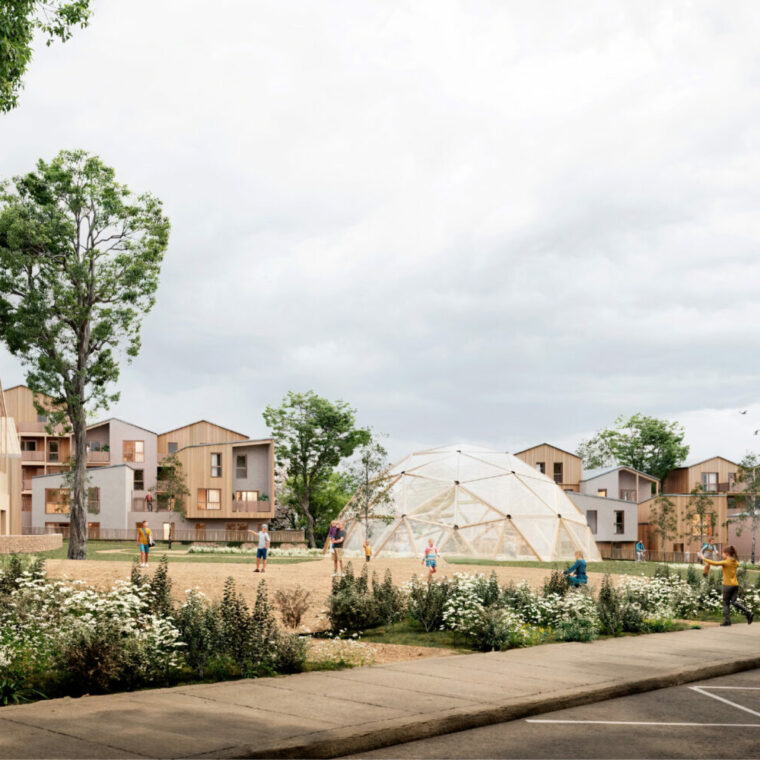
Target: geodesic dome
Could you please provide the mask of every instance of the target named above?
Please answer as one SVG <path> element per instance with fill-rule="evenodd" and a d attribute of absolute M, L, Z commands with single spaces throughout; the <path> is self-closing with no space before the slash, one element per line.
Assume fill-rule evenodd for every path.
<path fill-rule="evenodd" d="M 572 559 L 579 549 L 587 560 L 600 560 L 600 555 L 584 515 L 554 481 L 511 454 L 462 445 L 438 448 L 412 453 L 381 476 L 388 499 L 376 499 L 369 509 L 368 532 L 374 555 L 420 556 L 431 537 L 442 554 L 510 560 L 552 561 Z M 342 513 L 347 523 L 346 551 L 359 551 L 365 538 L 364 514 L 357 516 L 357 507 L 352 499 Z"/>

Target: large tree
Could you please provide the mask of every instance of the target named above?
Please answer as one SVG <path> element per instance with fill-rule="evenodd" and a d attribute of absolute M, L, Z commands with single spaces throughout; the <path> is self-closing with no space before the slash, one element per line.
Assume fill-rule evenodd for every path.
<path fill-rule="evenodd" d="M 153 307 L 164 252 L 168 244 L 169 224 L 159 200 L 150 194 L 134 195 L 99 158 L 80 151 L 62 152 L 49 163 L 39 160 L 36 170 L 5 183 L 0 187 L 0 338 L 27 367 L 26 382 L 33 391 L 50 397 L 51 403 L 39 411 L 48 415 L 49 429 L 62 424 L 73 431 L 74 441 L 69 559 L 86 559 L 86 414 L 108 406 L 119 397 L 109 388 L 119 377 L 119 354 L 123 351 L 130 360 L 139 353 L 141 319 Z"/>
<path fill-rule="evenodd" d="M 585 467 L 592 468 L 617 465 L 631 467 L 662 480 L 670 471 L 684 462 L 689 453 L 689 446 L 684 443 L 685 431 L 680 424 L 641 414 L 636 414 L 628 418 L 620 415 L 612 426 L 596 433 L 593 437 L 579 445 L 576 453 L 583 459 Z"/>
<path fill-rule="evenodd" d="M 355 459 L 348 471 L 355 485 L 355 492 L 349 505 L 347 512 L 363 521 L 364 525 L 365 538 L 369 538 L 369 516 L 372 511 L 377 510 L 381 515 L 388 511 L 382 508 L 386 506 L 392 501 L 389 493 L 390 484 L 387 478 L 381 477 L 390 467 L 387 451 L 377 439 L 373 438 L 359 449 Z"/>
<path fill-rule="evenodd" d="M 369 430 L 357 427 L 355 410 L 343 401 L 331 402 L 310 391 L 305 393 L 289 392 L 278 408 L 267 406 L 263 416 L 275 439 L 276 459 L 287 475 L 287 481 L 297 508 L 305 520 L 308 540 L 311 547 L 316 546 L 315 531 L 316 521 L 313 506 L 314 497 L 320 488 L 324 488 L 335 468 L 344 460 L 350 457 L 358 447 L 367 443 L 371 437 Z"/>
<path fill-rule="evenodd" d="M 40 33 L 48 46 L 57 40 L 64 42 L 70 38 L 74 28 L 88 26 L 90 15 L 90 0 L 1 0 L 0 5 L 0 113 L 7 112 L 17 106 L 19 93 L 23 85 L 23 77 L 31 60 L 35 33 Z"/>

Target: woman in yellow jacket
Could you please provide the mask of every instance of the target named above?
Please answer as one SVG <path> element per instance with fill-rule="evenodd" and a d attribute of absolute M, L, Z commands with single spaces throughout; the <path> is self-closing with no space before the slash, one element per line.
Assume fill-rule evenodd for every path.
<path fill-rule="evenodd" d="M 748 624 L 752 623 L 754 615 L 749 609 L 737 601 L 739 587 L 737 576 L 738 559 L 736 549 L 730 544 L 723 549 L 723 560 L 719 561 L 708 559 L 699 554 L 701 560 L 708 565 L 721 566 L 723 575 L 723 601 L 724 621 L 720 626 L 731 626 L 730 613 L 732 604 L 746 615 Z"/>

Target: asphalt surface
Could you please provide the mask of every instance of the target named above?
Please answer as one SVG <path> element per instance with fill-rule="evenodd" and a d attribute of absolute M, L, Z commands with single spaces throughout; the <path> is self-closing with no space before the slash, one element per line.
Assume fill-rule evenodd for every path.
<path fill-rule="evenodd" d="M 679 758 L 723 758 L 740 759 L 760 758 L 760 669 L 724 677 L 541 715 L 530 718 L 432 738 L 356 755 L 363 758 L 561 758 L 573 759 L 596 758 L 622 759 Z"/>

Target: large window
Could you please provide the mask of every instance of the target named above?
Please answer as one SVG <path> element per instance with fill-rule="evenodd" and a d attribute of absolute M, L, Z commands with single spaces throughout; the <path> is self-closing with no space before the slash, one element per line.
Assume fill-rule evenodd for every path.
<path fill-rule="evenodd" d="M 718 492 L 718 472 L 703 472 L 701 478 L 701 483 L 704 490 L 708 492 Z"/>
<path fill-rule="evenodd" d="M 56 440 L 49 440 L 48 443 L 48 462 L 59 462 L 59 442 Z"/>
<path fill-rule="evenodd" d="M 168 453 L 171 454 L 176 453 L 178 450 L 178 443 L 176 442 L 168 442 Z"/>
<path fill-rule="evenodd" d="M 597 510 L 587 510 L 586 513 L 587 522 L 590 530 L 594 536 L 597 532 L 597 521 L 598 515 Z"/>
<path fill-rule="evenodd" d="M 553 475 L 555 483 L 561 484 L 564 480 L 563 473 L 563 462 L 555 462 L 553 466 Z"/>
<path fill-rule="evenodd" d="M 88 487 L 88 512 L 92 514 L 100 514 L 100 487 Z"/>
<path fill-rule="evenodd" d="M 240 490 L 235 492 L 235 499 L 238 501 L 258 501 L 258 491 L 248 490 Z"/>
<path fill-rule="evenodd" d="M 620 510 L 614 512 L 615 522 L 615 534 L 623 534 L 625 529 L 625 515 L 624 511 Z"/>
<path fill-rule="evenodd" d="M 536 468 L 540 473 L 545 474 L 546 472 L 546 467 L 545 462 L 537 462 L 536 464 Z"/>
<path fill-rule="evenodd" d="M 247 455 L 243 454 L 237 454 L 236 457 L 236 479 L 247 479 L 248 475 L 247 460 Z"/>
<path fill-rule="evenodd" d="M 211 469 L 211 477 L 222 477 L 222 457 L 221 453 L 211 453 L 210 457 Z"/>
<path fill-rule="evenodd" d="M 36 440 L 21 440 L 20 444 L 22 451 L 36 451 Z"/>
<path fill-rule="evenodd" d="M 198 489 L 198 510 L 221 510 L 221 489 Z"/>
<path fill-rule="evenodd" d="M 597 496 L 600 497 L 606 498 L 608 494 L 608 492 L 606 488 L 601 488 L 597 489 Z"/>
<path fill-rule="evenodd" d="M 69 489 L 45 489 L 45 514 L 70 514 L 70 502 Z"/>
<path fill-rule="evenodd" d="M 144 469 L 134 469 L 134 490 L 142 491 L 145 487 L 144 476 Z"/>
<path fill-rule="evenodd" d="M 123 443 L 123 462 L 129 462 L 140 463 L 144 462 L 144 441 L 140 440 L 125 440 Z"/>

